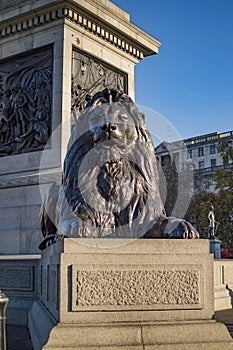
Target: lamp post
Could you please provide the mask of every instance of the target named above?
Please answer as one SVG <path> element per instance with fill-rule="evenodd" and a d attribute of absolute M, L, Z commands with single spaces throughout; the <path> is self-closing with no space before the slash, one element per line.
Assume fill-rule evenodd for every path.
<path fill-rule="evenodd" d="M 5 294 L 1 292 L 1 289 L 0 292 L 0 350 L 6 350 L 6 335 L 5 322 L 6 316 L 5 318 L 6 308 L 9 300 L 5 295 Z"/>

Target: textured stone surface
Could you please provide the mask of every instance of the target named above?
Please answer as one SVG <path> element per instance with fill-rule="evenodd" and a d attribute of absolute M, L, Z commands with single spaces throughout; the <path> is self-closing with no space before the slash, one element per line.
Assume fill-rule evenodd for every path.
<path fill-rule="evenodd" d="M 0 267 L 1 285 L 1 289 L 6 290 L 21 290 L 32 291 L 33 289 L 33 272 L 32 267 L 25 267 L 23 266 L 19 267 L 13 266 L 15 267 L 10 267 L 4 266 L 6 267 Z"/>
<path fill-rule="evenodd" d="M 0 281 L 1 289 L 10 299 L 8 309 L 13 309 L 24 308 L 24 306 L 20 307 L 21 302 L 20 300 L 18 304 L 18 297 L 21 301 L 22 296 L 26 299 L 35 297 L 37 293 L 38 283 L 37 285 L 38 279 L 37 264 L 40 257 L 39 255 L 0 255 Z"/>
<path fill-rule="evenodd" d="M 131 270 L 124 271 L 110 270 L 78 271 L 77 276 L 77 305 L 145 305 L 164 304 L 168 305 L 195 304 L 199 304 L 199 293 L 200 283 L 198 271 L 192 270 L 158 270 Z"/>

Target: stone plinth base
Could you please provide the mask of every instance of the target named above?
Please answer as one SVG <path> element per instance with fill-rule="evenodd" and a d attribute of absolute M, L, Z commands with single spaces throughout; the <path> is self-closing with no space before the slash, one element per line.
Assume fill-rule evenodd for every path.
<path fill-rule="evenodd" d="M 44 340 L 41 344 L 45 350 L 60 349 L 148 349 L 176 350 L 187 349 L 233 349 L 232 339 L 224 325 L 213 320 L 214 310 L 213 271 L 213 259 L 209 252 L 209 242 L 202 240 L 137 240 L 115 239 L 66 239 L 46 249 L 42 256 L 40 270 L 40 301 L 57 323 L 53 328 L 49 327 L 47 337 L 43 331 Z M 37 319 L 39 325 L 41 320 Z M 41 313 L 37 311 L 37 316 Z"/>
<path fill-rule="evenodd" d="M 215 238 L 211 238 L 210 241 L 210 253 L 212 253 L 213 254 L 215 259 L 221 259 L 221 245 L 222 243 L 219 239 Z"/>
<path fill-rule="evenodd" d="M 220 259 L 214 261 L 214 283 L 215 305 L 215 311 L 230 309 L 232 308 L 233 302 L 233 260 L 231 259 Z"/>
<path fill-rule="evenodd" d="M 216 287 L 215 286 L 214 293 L 214 305 L 215 311 L 225 310 L 233 308 L 232 307 L 230 291 L 225 287 L 227 286 L 223 286 L 218 288 Z"/>
<path fill-rule="evenodd" d="M 149 349 L 174 350 L 185 350 L 189 349 L 194 350 L 217 350 L 222 349 L 233 350 L 233 343 L 230 335 L 223 324 L 213 321 L 211 322 L 179 323 L 167 324 L 145 324 L 127 325 L 123 324 L 119 325 L 86 326 L 80 325 L 61 324 L 54 328 L 50 334 L 49 343 L 42 349 L 50 350 L 54 349 L 58 350 L 65 349 L 88 349 L 95 350 L 99 349 L 110 350 L 122 349 L 127 350 L 145 350 Z"/>

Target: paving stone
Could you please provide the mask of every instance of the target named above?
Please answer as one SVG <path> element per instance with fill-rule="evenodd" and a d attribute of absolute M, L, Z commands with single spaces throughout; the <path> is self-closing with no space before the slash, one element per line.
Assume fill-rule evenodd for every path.
<path fill-rule="evenodd" d="M 27 327 L 18 325 L 7 325 L 6 329 L 7 339 L 7 350 L 33 350 L 32 344 L 30 339 L 30 335 L 28 330 Z"/>

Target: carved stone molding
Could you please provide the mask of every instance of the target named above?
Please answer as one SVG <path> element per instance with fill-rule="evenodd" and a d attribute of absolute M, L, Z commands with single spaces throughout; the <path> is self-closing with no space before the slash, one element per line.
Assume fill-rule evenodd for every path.
<path fill-rule="evenodd" d="M 130 43 L 126 38 L 115 33 L 106 27 L 87 17 L 77 12 L 66 7 L 62 8 L 63 16 L 73 22 L 90 32 L 106 41 L 120 49 L 124 51 L 130 55 L 139 59 L 143 59 L 144 55 L 142 51 L 138 48 Z"/>
<path fill-rule="evenodd" d="M 28 14 L 27 18 L 19 18 L 14 20 L 9 23 L 9 21 L 3 22 L 0 26 L 0 36 L 3 38 L 17 34 L 23 31 L 24 32 L 33 28 L 35 28 L 60 19 L 66 19 L 81 27 L 87 31 L 100 38 L 137 59 L 142 59 L 146 53 L 141 46 L 141 49 L 137 43 L 133 44 L 124 34 L 116 33 L 109 29 L 108 26 L 101 23 L 97 19 L 90 18 L 86 15 L 81 13 L 78 9 L 72 9 L 67 6 L 61 6 L 61 8 L 55 9 L 48 9 L 40 10 L 40 13 L 36 12 Z"/>

